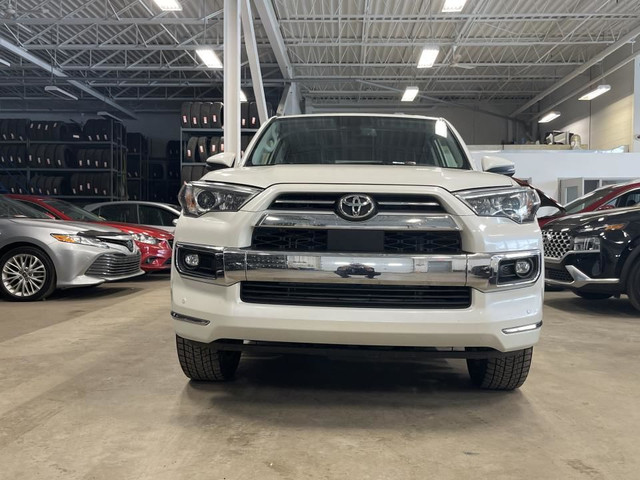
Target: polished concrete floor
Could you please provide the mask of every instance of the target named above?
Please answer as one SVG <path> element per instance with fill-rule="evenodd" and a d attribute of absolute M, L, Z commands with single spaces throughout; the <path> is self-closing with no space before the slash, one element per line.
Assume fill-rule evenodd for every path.
<path fill-rule="evenodd" d="M 48 301 L 31 304 L 0 303 L 0 479 L 346 479 L 640 479 L 640 316 L 625 299 L 589 303 L 564 292 L 547 294 L 543 339 L 535 351 L 532 373 L 522 389 L 509 393 L 481 392 L 470 387 L 462 361 L 431 361 L 408 363 L 345 362 L 321 358 L 292 361 L 279 357 L 243 359 L 235 382 L 215 385 L 190 384 L 177 366 L 172 329 L 168 317 L 168 283 L 166 277 L 158 276 L 130 282 L 59 293 Z"/>

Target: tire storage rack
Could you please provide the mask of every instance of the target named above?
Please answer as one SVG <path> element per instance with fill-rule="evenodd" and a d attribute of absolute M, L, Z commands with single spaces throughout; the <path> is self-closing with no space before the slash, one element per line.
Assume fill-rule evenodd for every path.
<path fill-rule="evenodd" d="M 149 140 L 145 136 L 140 133 L 127 133 L 127 160 L 126 164 L 127 186 L 128 200 L 142 200 L 147 198 L 148 192 L 148 175 L 150 148 Z"/>
<path fill-rule="evenodd" d="M 147 181 L 148 185 L 146 200 L 151 201 L 176 204 L 180 186 L 180 141 L 177 140 L 167 141 L 165 158 L 151 158 L 148 165 Z"/>
<path fill-rule="evenodd" d="M 224 151 L 223 102 L 184 102 L 181 109 L 181 137 L 180 160 L 180 178 L 182 183 L 199 179 L 207 172 L 206 159 L 211 156 Z M 242 102 L 241 107 L 241 136 L 242 154 L 247 147 L 260 125 L 256 102 Z M 267 103 L 268 115 L 272 117 L 273 111 L 271 105 Z"/>
<path fill-rule="evenodd" d="M 2 119 L 0 123 L 0 190 L 16 193 L 54 196 L 86 203 L 93 199 L 115 200 L 126 199 L 126 147 L 123 143 L 127 133 L 121 123 L 111 119 L 90 119 L 82 126 L 78 124 L 58 121 L 33 121 L 22 119 Z"/>

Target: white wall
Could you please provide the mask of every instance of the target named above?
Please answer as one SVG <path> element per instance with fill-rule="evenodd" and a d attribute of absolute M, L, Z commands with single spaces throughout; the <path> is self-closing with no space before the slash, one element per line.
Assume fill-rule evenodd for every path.
<path fill-rule="evenodd" d="M 594 88 L 595 85 L 586 89 L 584 85 L 596 78 L 631 54 L 631 45 L 622 48 L 604 60 L 601 65 L 594 67 L 544 99 L 540 105 L 540 112 L 556 110 L 561 112 L 561 117 L 551 122 L 538 125 L 541 133 L 552 130 L 568 131 L 581 136 L 582 143 L 592 150 L 602 150 L 625 146 L 630 149 L 633 141 L 632 123 L 633 119 L 634 77 L 634 62 L 631 61 L 615 72 L 606 76 L 600 83 L 611 85 L 612 90 L 591 101 L 579 101 L 578 97 Z M 556 106 L 553 104 L 571 94 L 570 99 Z"/>
<path fill-rule="evenodd" d="M 516 168 L 516 178 L 531 178 L 531 183 L 551 197 L 559 199 L 558 180 L 567 178 L 612 179 L 619 179 L 640 178 L 640 153 L 603 153 L 588 151 L 573 150 L 561 151 L 483 151 L 471 151 L 472 155 L 478 166 L 483 155 L 495 155 L 514 161 Z"/>

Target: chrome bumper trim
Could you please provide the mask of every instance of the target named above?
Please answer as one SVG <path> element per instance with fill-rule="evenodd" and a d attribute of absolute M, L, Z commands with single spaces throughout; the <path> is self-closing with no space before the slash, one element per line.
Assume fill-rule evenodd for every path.
<path fill-rule="evenodd" d="M 532 250 L 506 253 L 488 254 L 430 255 L 350 254 L 320 252 L 316 253 L 278 252 L 255 251 L 235 248 L 209 247 L 181 243 L 176 245 L 176 258 L 181 248 L 199 250 L 206 248 L 217 257 L 216 263 L 223 267 L 217 271 L 217 278 L 207 278 L 182 269 L 179 261 L 173 262 L 179 273 L 185 277 L 219 285 L 228 286 L 242 281 L 324 283 L 410 285 L 466 286 L 485 291 L 487 290 L 517 288 L 533 284 L 539 279 L 541 266 L 541 254 L 539 250 Z M 527 280 L 505 284 L 498 284 L 498 266 L 502 260 L 534 256 L 538 258 L 538 269 L 533 277 Z"/>
<path fill-rule="evenodd" d="M 172 311 L 171 314 L 172 319 L 189 323 L 205 326 L 210 324 L 209 320 L 200 319 L 193 317 L 183 315 Z"/>
<path fill-rule="evenodd" d="M 589 285 L 597 284 L 610 285 L 614 285 L 619 283 L 619 278 L 591 278 L 576 267 L 572 265 L 564 266 L 573 279 L 573 282 L 565 282 L 549 279 L 545 279 L 545 283 L 549 285 L 576 288 L 580 288 Z"/>
<path fill-rule="evenodd" d="M 346 220 L 331 212 L 320 213 L 268 212 L 261 217 L 255 226 L 260 227 L 319 229 L 362 229 L 407 230 L 436 230 L 458 231 L 462 229 L 456 221 L 453 216 L 446 214 L 380 213 L 368 220 L 356 222 Z"/>
<path fill-rule="evenodd" d="M 506 328 L 502 329 L 502 332 L 506 334 L 510 334 L 527 332 L 531 331 L 536 330 L 542 327 L 543 323 L 541 320 L 540 322 L 516 327 Z"/>

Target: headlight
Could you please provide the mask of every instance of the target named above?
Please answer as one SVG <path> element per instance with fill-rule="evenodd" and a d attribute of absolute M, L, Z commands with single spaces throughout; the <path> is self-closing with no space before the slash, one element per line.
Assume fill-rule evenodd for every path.
<path fill-rule="evenodd" d="M 596 252 L 600 251 L 600 237 L 575 237 L 573 243 L 573 251 L 592 252 Z"/>
<path fill-rule="evenodd" d="M 156 245 L 160 242 L 155 238 L 151 236 L 141 233 L 131 233 L 133 239 L 137 241 L 138 242 L 152 245 Z"/>
<path fill-rule="evenodd" d="M 540 205 L 540 200 L 535 190 L 528 188 L 521 188 L 471 190 L 458 192 L 457 191 L 456 196 L 469 206 L 478 216 L 501 217 L 506 217 L 518 223 L 523 223 L 535 221 L 535 215 Z"/>
<path fill-rule="evenodd" d="M 106 243 L 98 239 L 94 238 L 86 237 L 78 235 L 56 234 L 51 234 L 52 237 L 61 242 L 66 243 L 80 244 L 85 245 L 97 247 L 106 249 L 110 248 Z"/>
<path fill-rule="evenodd" d="M 199 216 L 209 212 L 224 211 L 237 212 L 241 207 L 262 190 L 254 187 L 197 181 L 188 183 L 183 186 L 179 194 L 179 201 L 183 209 L 184 214 L 192 216 Z"/>

